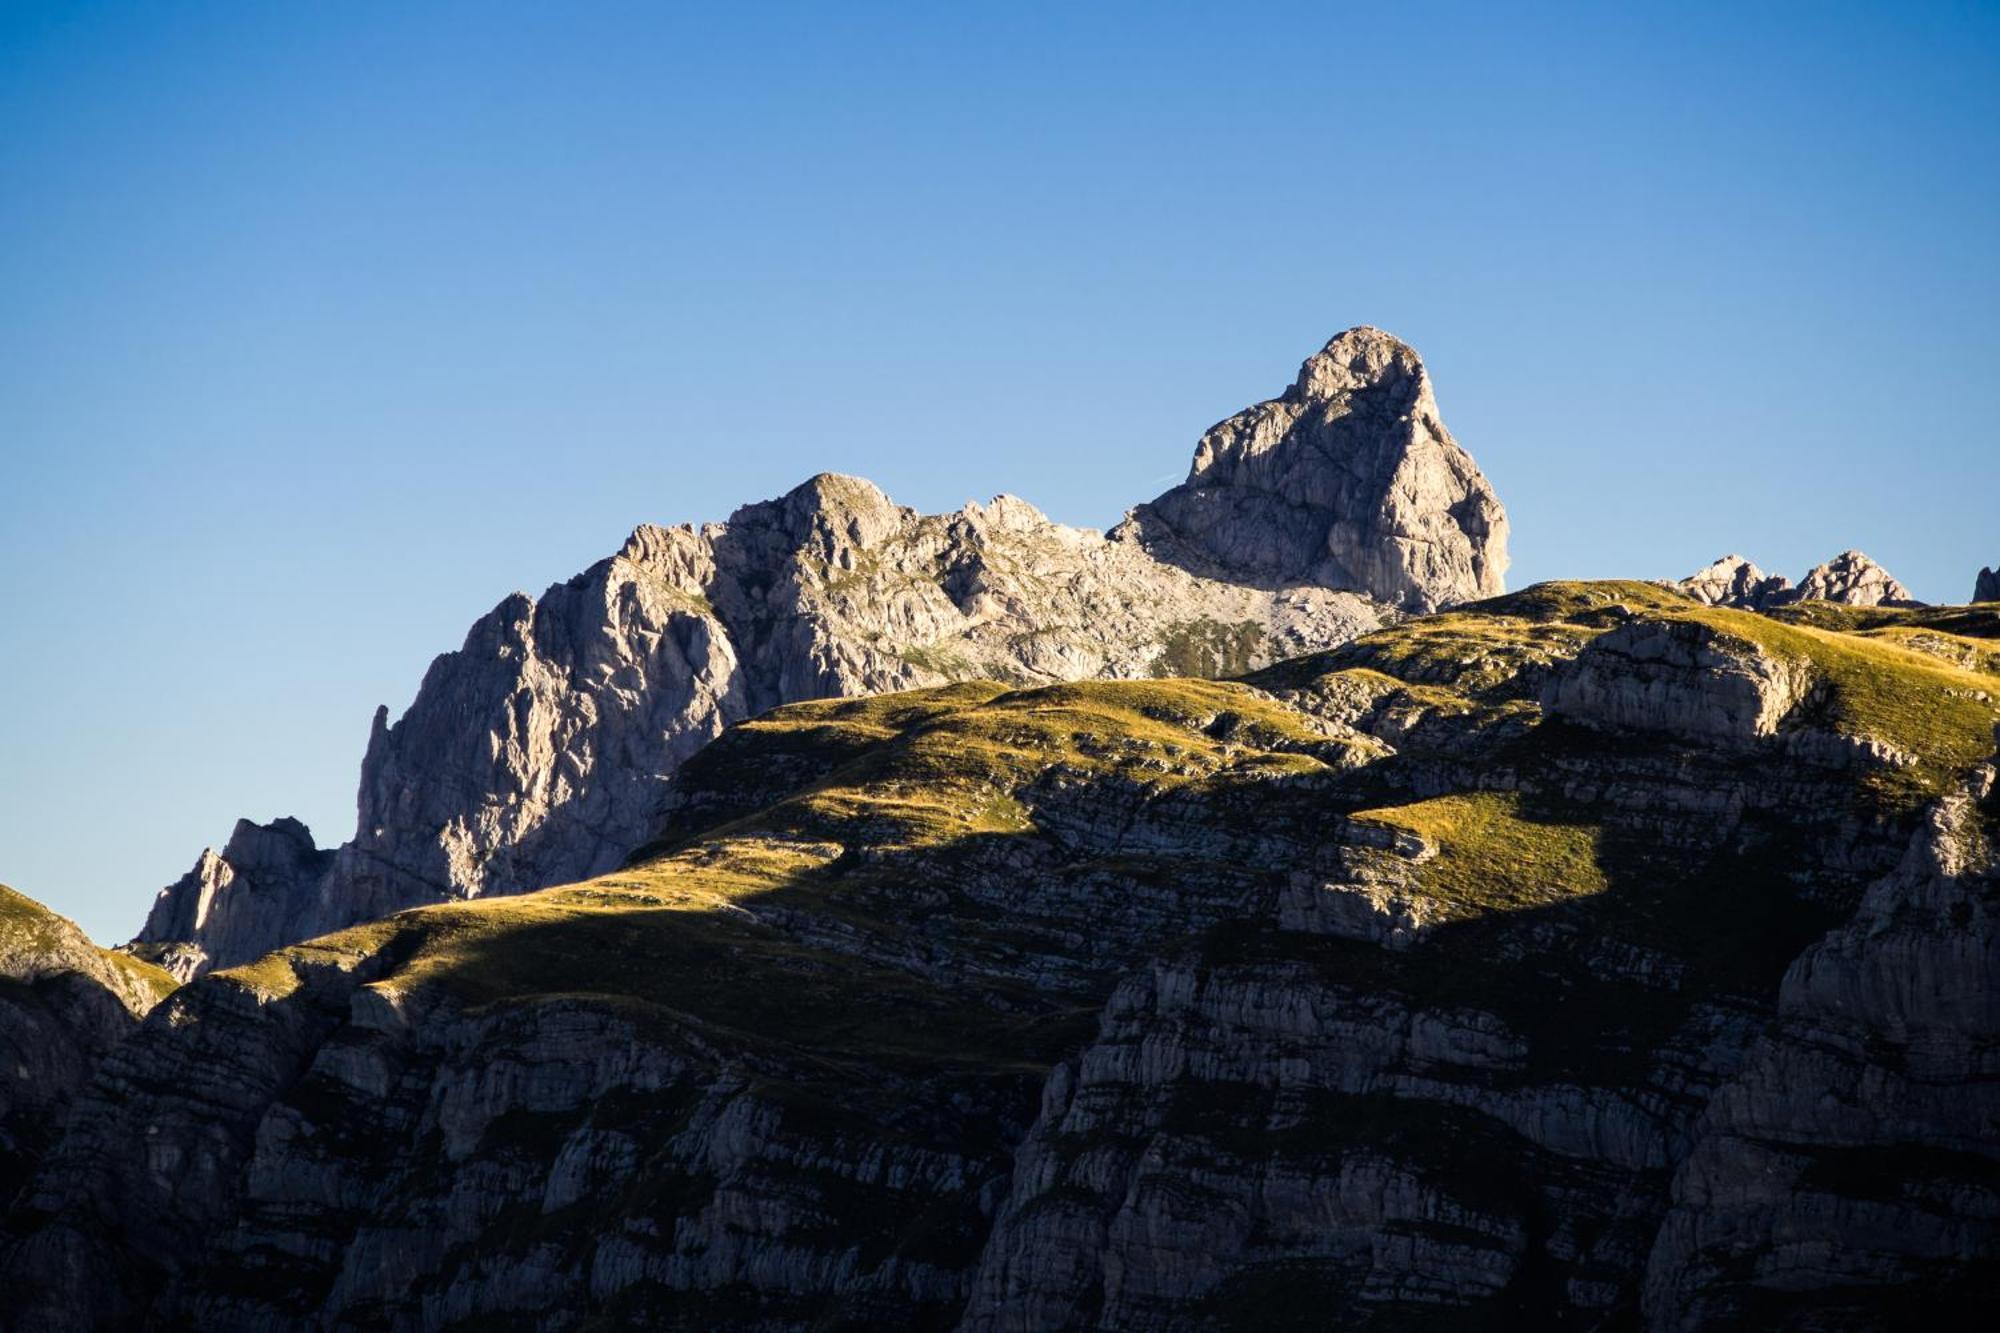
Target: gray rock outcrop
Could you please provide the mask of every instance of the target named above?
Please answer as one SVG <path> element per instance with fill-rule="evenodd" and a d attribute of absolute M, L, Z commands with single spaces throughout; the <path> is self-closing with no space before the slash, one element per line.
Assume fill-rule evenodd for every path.
<path fill-rule="evenodd" d="M 1811 674 L 1804 665 L 1770 653 L 1748 640 L 1693 621 L 1640 620 L 1598 636 L 1571 661 L 1553 673 L 1542 691 L 1542 707 L 1547 714 L 1607 730 L 1661 732 L 1711 742 L 1749 743 L 1775 734 L 1780 723 L 1810 692 Z"/>
<path fill-rule="evenodd" d="M 1721 605 L 1749 609 L 1761 609 L 1791 592 L 1790 580 L 1781 575 L 1767 574 L 1746 558 L 1734 554 L 1721 557 L 1710 565 L 1681 581 L 1676 586 L 1693 599 L 1708 605 Z"/>
<path fill-rule="evenodd" d="M 1859 606 L 1918 605 L 1909 589 L 1880 565 L 1858 550 L 1851 549 L 1814 568 L 1801 580 L 1796 593 L 1798 600 L 1821 600 Z"/>
<path fill-rule="evenodd" d="M 1776 1024 L 1754 1047 L 1740 1072 L 1716 1092 L 1693 1130 L 1693 1147 L 1675 1174 L 1673 1200 L 1650 1254 L 1644 1296 L 1647 1327 L 1662 1333 L 1767 1323 L 1781 1312 L 1790 1326 L 1861 1328 L 1944 1326 L 2000 1299 L 1991 1264 L 2000 1246 L 2000 1090 L 2000 858 L 1980 808 L 1994 798 L 1994 770 L 1989 764 L 1932 808 L 1899 867 L 1870 888 L 1854 917 L 1797 957 L 1782 979 Z"/>
<path fill-rule="evenodd" d="M 2000 602 L 2000 568 L 1982 568 L 1975 581 L 1975 585 L 1971 601 L 1976 603 Z"/>
<path fill-rule="evenodd" d="M 1425 366 L 1410 347 L 1380 330 L 1363 327 L 1340 334 L 1303 364 L 1295 381 L 1280 397 L 1256 405 L 1212 427 L 1202 438 L 1186 481 L 1136 511 L 1120 531 L 1164 558 L 1235 579 L 1359 588 L 1409 610 L 1424 611 L 1500 593 L 1507 562 L 1507 518 L 1490 485 L 1443 425 Z"/>
<path fill-rule="evenodd" d="M 1852 548 L 1811 569 L 1795 588 L 1782 575 L 1768 575 L 1742 556 L 1727 555 L 1673 585 L 1687 595 L 1706 604 L 1754 610 L 1766 610 L 1805 601 L 1818 600 L 1856 606 L 1921 606 L 1909 589 L 1873 559 Z"/>
<path fill-rule="evenodd" d="M 333 852 L 318 852 L 297 823 L 247 824 L 160 895 L 137 943 L 181 977 L 250 959 L 279 945 L 422 903 L 526 891 L 607 871 L 649 835 L 668 777 L 726 726 L 788 701 L 879 692 L 978 677 L 1022 682 L 1239 672 L 1351 639 L 1412 607 L 1498 592 L 1504 561 L 1505 516 L 1469 458 L 1442 428 L 1424 367 L 1408 347 L 1372 329 L 1343 334 L 1306 363 L 1293 390 L 1208 432 L 1190 480 L 1107 535 L 1057 524 L 1014 496 L 931 517 L 897 505 L 866 480 L 827 474 L 716 525 L 638 528 L 619 553 L 541 596 L 512 595 L 474 625 L 461 648 L 434 661 L 411 708 L 395 723 L 378 711 L 361 768 L 356 836 Z"/>
<path fill-rule="evenodd" d="M 184 980 L 209 956 L 237 959 L 257 956 L 271 947 L 268 921 L 310 905 L 336 854 L 317 849 L 308 827 L 296 818 L 284 817 L 263 825 L 240 819 L 220 853 L 207 848 L 187 875 L 160 892 L 139 939 L 157 946 L 148 950 L 156 962 Z"/>

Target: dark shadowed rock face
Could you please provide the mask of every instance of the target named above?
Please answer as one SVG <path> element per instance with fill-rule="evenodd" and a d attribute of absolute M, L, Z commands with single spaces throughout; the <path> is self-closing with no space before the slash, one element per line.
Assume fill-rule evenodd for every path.
<path fill-rule="evenodd" d="M 1417 612 L 1500 593 L 1506 564 L 1506 516 L 1491 487 L 1442 424 L 1427 370 L 1412 348 L 1378 329 L 1356 328 L 1340 335 L 1304 363 L 1296 380 L 1280 397 L 1254 406 L 1210 429 L 1201 441 L 1186 482 L 1136 510 L 1121 531 L 1167 559 L 1238 578 L 1368 589 L 1384 600 Z"/>
<path fill-rule="evenodd" d="M 531 890 L 605 872 L 650 834 L 667 778 L 725 727 L 782 703 L 987 678 L 1024 683 L 1238 672 L 1343 642 L 1415 607 L 1498 592 L 1504 564 L 1504 515 L 1470 459 L 1443 430 L 1423 365 L 1408 347 L 1372 329 L 1344 333 L 1306 363 L 1293 389 L 1204 437 L 1189 481 L 1108 537 L 1055 523 L 1013 496 L 931 517 L 897 505 L 866 481 L 829 474 L 705 527 L 640 527 L 618 554 L 536 598 L 516 593 L 476 623 L 458 651 L 438 657 L 402 719 L 378 713 L 361 769 L 356 836 L 334 852 L 317 852 L 298 824 L 246 825 L 161 894 L 138 942 L 181 977 L 412 905 Z"/>
<path fill-rule="evenodd" d="M 159 969 L 122 954 L 97 948 L 73 923 L 0 884 L 0 1211 L 12 1200 L 29 1169 L 52 1144 L 71 1101 L 105 1055 L 136 1028 L 141 1018 L 174 987 L 173 979 Z"/>
<path fill-rule="evenodd" d="M 1824 626 L 1705 606 L 1651 584 L 1551 585 L 1396 626 L 1233 682 L 1130 679 L 1018 688 L 985 682 L 784 707 L 732 728 L 684 765 L 631 865 L 579 885 L 410 911 L 196 980 L 105 1059 L 0 1235 L 6 1317 L 35 1333 L 102 1327 L 1140 1330 L 1291 1328 L 1798 1329 L 1991 1326 L 2000 1264 L 2000 883 L 1996 878 L 2000 615 L 1844 608 Z"/>
<path fill-rule="evenodd" d="M 1975 603 L 2000 602 L 2000 568 L 1991 569 L 1982 568 L 1976 579 L 1971 601 Z"/>

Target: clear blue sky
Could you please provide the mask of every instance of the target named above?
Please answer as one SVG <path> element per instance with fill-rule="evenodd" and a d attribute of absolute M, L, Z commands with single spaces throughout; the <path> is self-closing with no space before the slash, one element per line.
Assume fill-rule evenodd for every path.
<path fill-rule="evenodd" d="M 1447 422 L 1491 476 L 1514 519 L 1515 585 L 1552 576 L 1677 576 L 1730 549 L 1788 573 L 1858 544 L 1932 600 L 1963 600 L 1979 565 L 2000 561 L 2000 13 L 1993 5 L 1008 5 L 1004 6 L 177 3 L 0 5 L 0 876 L 114 941 L 236 816 L 300 815 L 329 844 L 352 833 L 354 778 L 373 706 L 406 707 L 427 662 L 510 589 L 537 591 L 613 550 L 635 522 L 713 519 L 826 468 L 863 474 L 925 510 L 1011 490 L 1067 521 L 1103 526 L 1180 474 L 1203 427 L 1278 388 L 1331 332 L 1367 321 L 1410 339 L 1432 364 Z"/>

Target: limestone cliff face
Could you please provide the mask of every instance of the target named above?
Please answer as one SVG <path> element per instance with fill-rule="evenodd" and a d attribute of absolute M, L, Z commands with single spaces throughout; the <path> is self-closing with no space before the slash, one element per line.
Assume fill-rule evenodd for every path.
<path fill-rule="evenodd" d="M 1204 436 L 1190 480 L 1107 536 L 1054 523 L 1014 496 L 933 517 L 896 505 L 867 481 L 830 474 L 706 527 L 640 527 L 618 554 L 540 596 L 512 595 L 472 627 L 462 648 L 435 661 L 408 712 L 392 724 L 379 712 L 362 766 L 356 836 L 333 852 L 318 852 L 297 821 L 239 826 L 229 843 L 161 893 L 138 943 L 181 977 L 412 905 L 540 888 L 609 870 L 650 833 L 667 778 L 725 727 L 784 702 L 870 693 L 979 677 L 1024 682 L 1237 672 L 1348 640 L 1414 607 L 1499 591 L 1506 521 L 1483 478 L 1441 425 L 1424 368 L 1410 348 L 1372 329 L 1344 333 L 1308 362 L 1286 398 L 1254 408 Z"/>
<path fill-rule="evenodd" d="M 194 981 L 104 1061 L 0 1233 L 0 1281 L 13 1329 L 575 1327 L 1207 1330 L 1299 1327 L 1790 1328 L 1985 1327 L 2000 1306 L 1995 1079 L 2000 937 L 1994 865 L 2000 679 L 1984 663 L 2000 622 L 1989 614 L 1900 612 L 1886 637 L 1707 607 L 1655 586 L 1546 585 L 1224 682 L 1129 679 L 1020 688 L 978 683 L 788 706 L 732 728 L 684 764 L 660 809 L 656 841 L 624 868 L 577 886 L 412 911 Z"/>
<path fill-rule="evenodd" d="M 1992 835 L 2000 828 L 1993 767 L 1987 764 L 1930 809 L 1898 868 L 1872 886 L 1854 916 L 1799 956 L 1787 970 L 1778 996 L 1778 1017 L 1692 1126 L 1692 1148 L 1675 1172 L 1670 1209 L 1650 1254 L 1643 1300 L 1652 1328 L 1682 1330 L 1817 1320 L 1822 1327 L 1910 1327 L 1929 1319 L 1946 1325 L 1972 1307 L 1996 1308 L 2000 1291 L 1991 1263 L 2000 1217 L 2000 1081 L 2000 858 Z"/>
<path fill-rule="evenodd" d="M 1442 424 L 1428 372 L 1412 348 L 1380 330 L 1364 327 L 1343 332 L 1307 361 L 1286 393 L 1217 424 L 1202 438 L 1186 482 L 1136 510 L 1123 532 L 1168 559 L 1239 578 L 1366 589 L 1383 600 L 1418 612 L 1500 593 L 1507 562 L 1505 513 L 1486 479 Z"/>

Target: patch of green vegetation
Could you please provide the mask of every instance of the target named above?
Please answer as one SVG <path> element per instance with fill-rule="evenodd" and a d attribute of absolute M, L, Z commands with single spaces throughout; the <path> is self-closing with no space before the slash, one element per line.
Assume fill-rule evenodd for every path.
<path fill-rule="evenodd" d="M 1416 834 L 1433 854 L 1418 863 L 1415 881 L 1421 891 L 1447 909 L 1448 918 L 1541 907 L 1603 892 L 1609 882 L 1597 859 L 1601 830 L 1593 824 L 1565 822 L 1529 815 L 1515 793 L 1477 792 L 1440 797 L 1411 804 L 1360 811 L 1351 817 L 1358 823 L 1375 824 Z"/>
<path fill-rule="evenodd" d="M 39 903 L 4 884 L 0 884 L 0 942 L 12 951 L 27 952 L 49 952 L 60 948 L 70 941 L 69 923 Z"/>
<path fill-rule="evenodd" d="M 1855 606 L 1812 599 L 1776 608 L 1765 614 L 1781 621 L 1844 633 L 1868 633 L 1925 631 L 1978 639 L 2000 639 L 2000 607 L 1985 605 L 1922 607 Z"/>
<path fill-rule="evenodd" d="M 1994 753 L 1996 725 L 2000 725 L 2000 677 L 1959 667 L 1885 639 L 1780 622 L 1755 613 L 1720 608 L 1702 608 L 1681 615 L 1750 641 L 1769 654 L 1807 663 L 1824 689 L 1812 720 L 1845 736 L 1883 740 L 1912 761 L 1910 768 L 1878 773 L 1871 782 L 1892 807 L 1905 808 L 1938 795 L 1968 768 Z"/>
<path fill-rule="evenodd" d="M 983 674 L 980 667 L 969 657 L 936 644 L 903 648 L 892 653 L 898 659 L 925 672 L 956 682 L 974 680 Z"/>
<path fill-rule="evenodd" d="M 105 962 L 123 974 L 134 993 L 144 998 L 145 1007 L 149 1009 L 179 989 L 182 983 L 163 968 L 120 950 L 100 950 Z"/>
<path fill-rule="evenodd" d="M 1148 668 L 1154 677 L 1181 677 L 1214 678 L 1238 676 L 1252 670 L 1261 654 L 1267 635 L 1262 624 L 1249 620 L 1226 624 L 1207 617 L 1192 621 L 1177 622 L 1167 627 L 1161 638 L 1161 649 Z"/>
<path fill-rule="evenodd" d="M 119 974 L 131 994 L 147 1008 L 180 987 L 173 976 L 157 966 L 122 952 L 97 947 L 76 924 L 8 886 L 0 883 L 0 957 L 11 955 L 68 961 L 72 967 L 93 960 Z"/>
<path fill-rule="evenodd" d="M 1573 656 L 1588 640 L 1638 613 L 1683 611 L 1696 605 L 1675 591 L 1647 583 L 1614 581 L 1599 583 L 1546 583 L 1518 593 L 1402 621 L 1337 648 L 1275 665 L 1247 679 L 1265 689 L 1310 689 L 1323 677 L 1356 670 L 1391 679 L 1407 687 L 1430 687 L 1460 696 L 1462 707 L 1532 697 L 1541 685 L 1539 670 Z"/>
<path fill-rule="evenodd" d="M 1456 614 L 1518 618 L 1543 622 L 1562 621 L 1581 623 L 1617 624 L 1627 613 L 1670 612 L 1700 605 L 1670 586 L 1641 580 L 1558 580 L 1534 584 L 1524 590 L 1454 607 Z"/>

